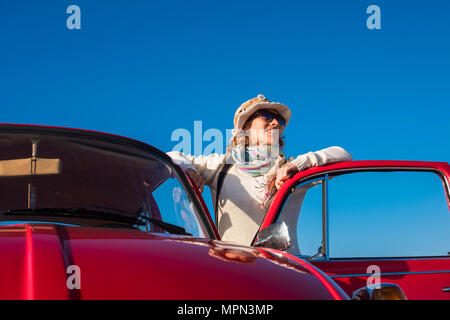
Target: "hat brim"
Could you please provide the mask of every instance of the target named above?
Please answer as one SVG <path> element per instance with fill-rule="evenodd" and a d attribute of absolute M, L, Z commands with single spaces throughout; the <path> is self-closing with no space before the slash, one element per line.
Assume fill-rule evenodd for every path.
<path fill-rule="evenodd" d="M 271 109 L 276 110 L 285 121 L 285 128 L 290 120 L 291 116 L 291 112 L 289 108 L 285 105 L 280 103 L 272 102 L 261 102 L 252 106 L 252 107 L 241 113 L 237 122 L 235 129 L 242 129 L 247 120 L 249 119 L 252 114 L 259 110 L 266 109 Z"/>

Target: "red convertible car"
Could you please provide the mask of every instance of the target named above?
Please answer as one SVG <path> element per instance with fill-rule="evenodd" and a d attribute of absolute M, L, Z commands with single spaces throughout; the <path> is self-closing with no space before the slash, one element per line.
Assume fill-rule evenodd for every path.
<path fill-rule="evenodd" d="M 347 294 L 355 298 L 366 299 L 380 297 L 378 290 L 385 287 L 396 288 L 398 294 L 390 298 L 427 299 L 450 299 L 450 165 L 444 162 L 396 161 L 350 161 L 309 169 L 298 173 L 283 184 L 266 215 L 255 240 L 255 245 L 277 248 L 313 264 L 338 283 Z M 278 235 L 278 242 L 266 241 L 283 226 L 288 230 L 282 235 Z"/>
<path fill-rule="evenodd" d="M 346 288 L 354 283 L 349 276 L 338 278 L 337 268 L 316 267 L 305 260 L 275 249 L 242 246 L 221 242 L 203 200 L 182 170 L 164 153 L 144 143 L 110 134 L 63 128 L 2 124 L 0 128 L 0 299 L 337 299 L 348 299 L 348 295 L 329 277 L 318 268 L 324 269 Z M 448 259 L 436 259 L 436 270 L 448 267 Z M 428 264 L 429 260 L 414 262 L 417 270 Z M 266 220 L 274 219 L 275 206 Z M 431 279 L 442 274 L 428 274 Z M 349 273 L 353 262 L 347 262 Z M 430 286 L 438 284 L 436 280 Z"/>

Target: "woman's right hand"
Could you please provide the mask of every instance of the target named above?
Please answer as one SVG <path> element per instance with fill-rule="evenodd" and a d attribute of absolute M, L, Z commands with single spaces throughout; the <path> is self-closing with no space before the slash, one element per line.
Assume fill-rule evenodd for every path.
<path fill-rule="evenodd" d="M 189 168 L 189 169 L 186 170 L 186 173 L 192 178 L 199 189 L 200 193 L 202 193 L 203 192 L 205 183 L 204 180 L 200 174 L 199 174 L 194 170 Z"/>
<path fill-rule="evenodd" d="M 276 181 L 275 185 L 278 190 L 286 180 L 293 176 L 298 170 L 297 166 L 293 163 L 288 163 L 284 165 L 277 171 L 277 174 Z"/>

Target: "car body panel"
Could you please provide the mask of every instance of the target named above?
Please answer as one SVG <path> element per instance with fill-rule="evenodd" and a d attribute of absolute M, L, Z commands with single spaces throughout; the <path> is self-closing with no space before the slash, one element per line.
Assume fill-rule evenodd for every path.
<path fill-rule="evenodd" d="M 277 259 L 275 255 L 269 255 L 262 249 L 229 244 L 214 240 L 162 234 L 152 234 L 130 230 L 117 230 L 34 223 L 0 227 L 0 249 L 4 263 L 0 264 L 0 299 L 206 299 L 328 299 L 345 298 L 345 294 L 335 296 L 337 291 L 327 287 L 310 271 L 315 269 L 306 263 L 307 267 Z M 67 272 L 72 264 L 80 267 L 80 289 L 75 288 L 71 290 L 66 285 L 73 273 Z M 227 254 L 223 255 L 225 249 Z"/>
<path fill-rule="evenodd" d="M 392 283 L 400 285 L 409 299 L 450 299 L 450 293 L 443 289 L 450 287 L 450 257 L 415 257 L 401 258 L 381 258 L 327 259 L 322 258 L 308 260 L 313 264 L 328 275 L 340 285 L 350 297 L 354 291 L 373 282 L 374 271 L 369 272 L 371 266 L 377 266 L 380 270 L 379 278 L 382 283 Z M 385 169 L 390 170 L 417 170 L 434 171 L 440 175 L 446 193 L 447 202 L 450 211 L 450 195 L 449 191 L 450 171 L 450 164 L 443 162 L 408 161 L 396 161 L 379 160 L 375 161 L 351 161 L 316 167 L 300 172 L 284 183 L 278 192 L 261 225 L 260 231 L 275 222 L 288 196 L 290 189 L 300 182 L 329 173 L 340 172 L 344 173 L 353 171 Z"/>

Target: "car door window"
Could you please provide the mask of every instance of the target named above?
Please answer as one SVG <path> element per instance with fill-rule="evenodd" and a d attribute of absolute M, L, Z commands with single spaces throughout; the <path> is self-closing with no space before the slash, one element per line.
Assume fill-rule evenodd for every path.
<path fill-rule="evenodd" d="M 169 223 L 182 227 L 189 233 L 196 237 L 206 237 L 206 235 L 198 217 L 192 202 L 177 179 L 173 176 L 168 179 L 156 189 L 153 191 L 152 195 L 156 201 L 160 217 L 156 217 L 163 221 Z"/>
<path fill-rule="evenodd" d="M 329 258 L 385 257 L 448 256 L 450 249 L 450 216 L 448 198 L 443 180 L 437 173 L 426 171 L 365 171 L 338 175 L 328 182 L 329 250 Z"/>
<path fill-rule="evenodd" d="M 322 190 L 323 180 L 316 180 L 303 183 L 296 188 L 289 196 L 281 212 L 277 221 L 283 221 L 287 224 L 291 241 L 291 246 L 287 251 L 288 253 L 299 256 L 304 256 L 308 257 L 321 255 L 322 241 Z"/>

